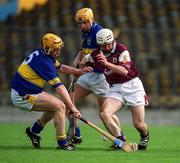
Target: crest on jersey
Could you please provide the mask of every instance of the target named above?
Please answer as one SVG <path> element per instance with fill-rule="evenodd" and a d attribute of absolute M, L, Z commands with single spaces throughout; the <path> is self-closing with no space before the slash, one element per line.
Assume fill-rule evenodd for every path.
<path fill-rule="evenodd" d="M 117 58 L 113 58 L 113 63 L 117 63 Z"/>
<path fill-rule="evenodd" d="M 87 45 L 90 46 L 91 44 L 91 38 L 87 38 Z"/>

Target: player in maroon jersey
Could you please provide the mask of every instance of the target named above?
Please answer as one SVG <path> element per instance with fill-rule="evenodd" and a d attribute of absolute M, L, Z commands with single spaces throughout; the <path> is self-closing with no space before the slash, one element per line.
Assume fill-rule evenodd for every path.
<path fill-rule="evenodd" d="M 128 50 L 123 44 L 121 44 L 114 40 L 114 36 L 111 30 L 107 29 L 101 29 L 96 35 L 97 43 L 99 44 L 100 48 L 93 51 L 91 55 L 87 56 L 83 62 L 89 61 L 89 60 L 93 61 L 95 66 L 104 71 L 104 73 L 109 84 L 111 85 L 109 93 L 105 96 L 108 98 L 102 106 L 100 113 L 100 116 L 105 126 L 112 135 L 116 136 L 119 132 L 119 128 L 111 116 L 121 109 L 124 105 L 129 107 L 132 114 L 132 118 L 134 126 L 140 134 L 140 141 L 138 147 L 139 150 L 145 150 L 147 146 L 149 139 L 149 135 L 148 126 L 145 122 L 145 107 L 148 103 L 146 94 L 144 90 L 143 84 L 139 78 L 139 73 L 130 57 Z"/>

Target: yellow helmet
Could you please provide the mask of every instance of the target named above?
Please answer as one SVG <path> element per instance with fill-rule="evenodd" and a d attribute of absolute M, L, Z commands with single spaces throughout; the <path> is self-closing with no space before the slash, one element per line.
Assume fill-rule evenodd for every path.
<path fill-rule="evenodd" d="M 50 52 L 57 50 L 60 50 L 64 45 L 64 44 L 60 37 L 54 34 L 50 33 L 46 33 L 42 38 L 42 46 L 45 52 L 46 52 L 49 56 Z"/>
<path fill-rule="evenodd" d="M 90 21 L 88 22 L 92 23 L 94 19 L 94 17 L 92 9 L 88 8 L 83 8 L 79 10 L 78 10 L 75 17 L 76 22 L 79 23 L 85 21 Z"/>

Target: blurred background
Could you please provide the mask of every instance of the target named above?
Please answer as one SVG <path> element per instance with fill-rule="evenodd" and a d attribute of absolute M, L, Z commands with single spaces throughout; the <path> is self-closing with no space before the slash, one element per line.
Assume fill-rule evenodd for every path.
<path fill-rule="evenodd" d="M 10 98 L 10 82 L 19 65 L 27 54 L 34 49 L 39 47 L 41 38 L 44 33 L 49 32 L 59 34 L 65 43 L 60 60 L 63 64 L 72 65 L 74 59 L 81 46 L 81 34 L 74 20 L 74 17 L 77 10 L 83 7 L 90 7 L 94 12 L 95 20 L 104 27 L 112 29 L 117 39 L 128 47 L 141 74 L 141 78 L 144 84 L 145 89 L 150 99 L 150 104 L 149 108 L 154 111 L 153 115 L 155 116 L 159 113 L 162 117 L 166 118 L 159 110 L 167 111 L 167 114 L 174 114 L 177 120 L 180 125 L 180 115 L 177 111 L 180 106 L 180 18 L 180 4 L 178 0 L 0 0 L 0 87 L 0 104 L 1 110 L 6 110 L 7 106 L 11 107 L 12 105 Z M 93 108 L 97 107 L 94 96 L 91 95 L 84 100 L 79 104 L 82 109 L 84 106 Z M 69 76 L 61 73 L 61 77 L 67 88 L 69 83 Z M 54 93 L 52 89 L 47 86 L 46 90 Z"/>

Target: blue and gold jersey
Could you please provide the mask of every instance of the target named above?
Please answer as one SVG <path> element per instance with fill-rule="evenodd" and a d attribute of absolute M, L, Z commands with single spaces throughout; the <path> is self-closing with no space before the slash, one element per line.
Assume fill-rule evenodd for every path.
<path fill-rule="evenodd" d="M 57 73 L 57 69 L 61 67 L 61 64 L 55 59 L 47 55 L 43 50 L 44 49 L 37 49 L 29 55 L 26 58 L 23 62 L 19 67 L 12 81 L 12 88 L 16 90 L 19 94 L 23 96 L 27 94 L 36 94 L 42 92 L 44 86 L 47 81 L 51 86 L 53 86 L 55 88 L 60 85 L 62 85 L 62 83 L 59 78 Z"/>
<path fill-rule="evenodd" d="M 92 26 L 90 31 L 88 32 L 83 32 L 82 35 L 83 42 L 82 47 L 82 51 L 81 49 L 83 56 L 82 54 L 82 58 L 88 54 L 89 54 L 100 46 L 97 44 L 96 37 L 97 32 L 102 29 L 102 27 L 96 23 L 94 22 Z M 87 63 L 87 65 L 93 67 L 93 71 L 98 73 L 102 73 L 102 71 L 95 67 L 94 64 L 90 63 Z"/>
<path fill-rule="evenodd" d="M 85 55 L 91 53 L 94 49 L 98 48 L 98 44 L 96 42 L 96 34 L 101 28 L 102 30 L 102 27 L 96 23 L 94 22 L 92 26 L 90 31 L 88 32 L 82 32 L 82 41 L 83 39 L 82 47 L 82 51 Z"/>

